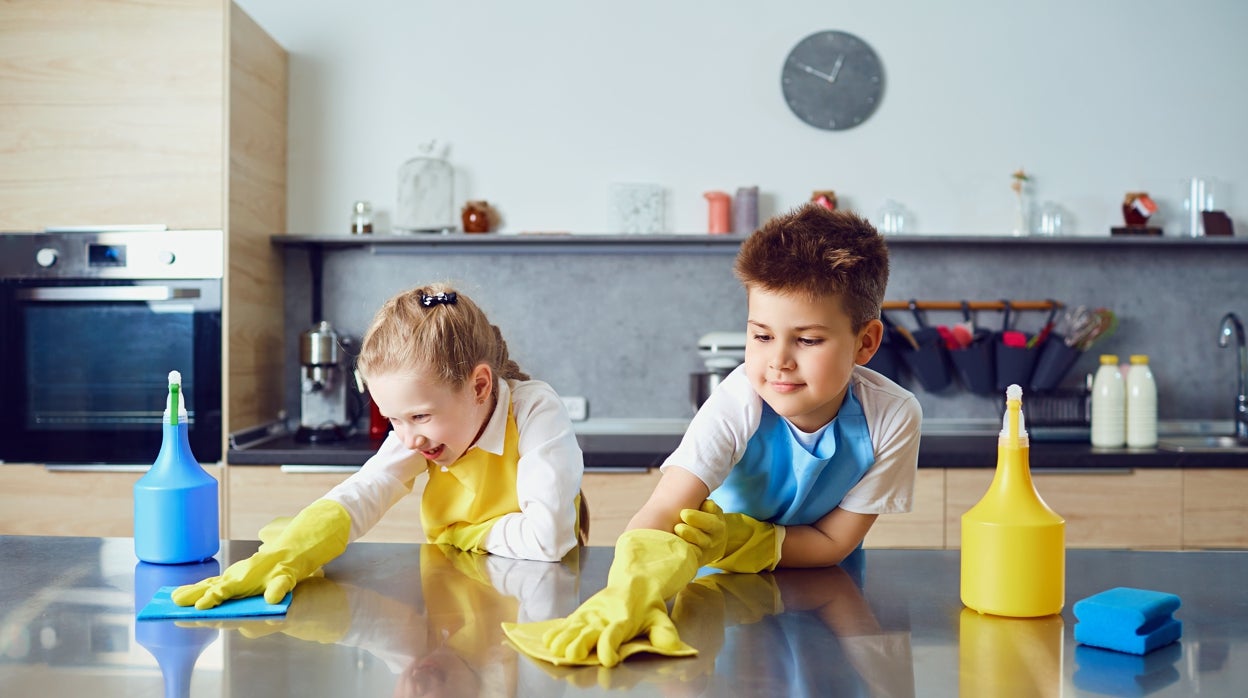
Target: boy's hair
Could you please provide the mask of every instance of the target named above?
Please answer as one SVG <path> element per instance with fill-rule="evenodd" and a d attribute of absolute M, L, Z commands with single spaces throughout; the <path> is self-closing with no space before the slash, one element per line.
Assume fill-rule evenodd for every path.
<path fill-rule="evenodd" d="M 376 314 L 363 339 L 356 365 L 366 379 L 383 374 L 430 371 L 446 384 L 457 387 L 465 383 L 476 364 L 488 364 L 495 375 L 507 379 L 526 380 L 530 379 L 509 356 L 507 346 L 498 328 L 490 323 L 483 311 L 465 295 L 454 291 L 446 284 L 436 283 L 402 292 L 386 301 Z M 454 301 L 422 303 L 422 300 L 453 297 Z"/>
<path fill-rule="evenodd" d="M 804 294 L 812 298 L 839 296 L 856 332 L 870 320 L 879 318 L 889 275 L 888 251 L 883 238 L 868 221 L 851 212 L 828 209 L 816 203 L 811 203 L 769 220 L 743 243 L 736 258 L 735 273 L 747 289 L 758 288 L 772 292 Z"/>

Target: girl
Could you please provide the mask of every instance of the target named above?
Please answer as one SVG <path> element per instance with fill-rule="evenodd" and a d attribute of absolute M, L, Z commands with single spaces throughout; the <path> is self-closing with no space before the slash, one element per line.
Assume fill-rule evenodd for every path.
<path fill-rule="evenodd" d="M 584 461 L 564 406 L 549 384 L 529 379 L 509 357 L 505 341 L 475 302 L 444 285 L 436 284 L 403 292 L 384 303 L 366 332 L 357 365 L 380 412 L 389 419 L 394 429 L 359 471 L 292 518 L 271 543 L 264 543 L 256 554 L 229 567 L 224 574 L 173 591 L 174 602 L 209 609 L 228 599 L 263 594 L 268 603 L 278 603 L 297 583 L 343 552 L 348 543 L 367 533 L 400 498 L 411 491 L 418 475 L 428 473 L 421 506 L 422 525 L 429 542 L 521 559 L 556 561 L 588 536 L 588 513 L 579 491 Z"/>

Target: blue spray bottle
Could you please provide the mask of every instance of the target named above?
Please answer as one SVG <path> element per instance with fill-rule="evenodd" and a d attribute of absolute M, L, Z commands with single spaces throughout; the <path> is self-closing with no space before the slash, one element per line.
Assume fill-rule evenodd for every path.
<path fill-rule="evenodd" d="M 218 482 L 200 466 L 190 450 L 186 407 L 181 390 L 181 374 L 172 370 L 168 377 L 168 403 L 163 420 L 163 441 L 158 455 L 150 470 L 134 485 L 134 536 L 136 556 L 145 563 L 176 564 L 198 562 L 213 557 L 219 550 Z"/>

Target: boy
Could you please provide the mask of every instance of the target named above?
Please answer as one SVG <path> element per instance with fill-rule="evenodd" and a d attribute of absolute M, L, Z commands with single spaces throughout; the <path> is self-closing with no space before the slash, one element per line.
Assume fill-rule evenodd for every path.
<path fill-rule="evenodd" d="M 879 514 L 909 512 L 917 461 L 922 410 L 912 394 L 864 366 L 879 347 L 884 329 L 879 317 L 888 277 L 888 251 L 882 238 L 862 217 L 812 204 L 771 220 L 742 244 L 734 269 L 747 290 L 748 314 L 745 362 L 720 385 L 694 417 L 681 444 L 662 466 L 663 478 L 628 527 L 673 530 L 691 543 L 711 544 L 700 525 L 718 526 L 706 516 L 690 511 L 708 497 L 723 509 L 728 549 L 703 563 L 734 571 L 834 565 L 858 547 Z"/>
<path fill-rule="evenodd" d="M 703 564 L 734 572 L 836 565 L 858 547 L 879 514 L 909 512 L 917 463 L 922 411 L 914 395 L 864 366 L 879 348 L 883 332 L 880 311 L 888 279 L 888 252 L 882 238 L 869 223 L 856 215 L 811 204 L 769 221 L 742 244 L 734 269 L 748 292 L 746 361 L 720 384 L 697 413 L 679 447 L 662 465 L 663 477 L 617 542 L 607 585 L 567 618 L 523 627 L 505 626 L 508 635 L 523 652 L 557 664 L 616 663 L 641 650 L 679 656 L 697 652 L 680 641 L 663 603 L 690 581 Z"/>

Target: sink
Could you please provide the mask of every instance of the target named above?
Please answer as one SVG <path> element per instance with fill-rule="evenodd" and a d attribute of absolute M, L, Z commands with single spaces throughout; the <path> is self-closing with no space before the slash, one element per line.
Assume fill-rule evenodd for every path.
<path fill-rule="evenodd" d="M 1182 452 L 1197 452 L 1248 453 L 1248 441 L 1240 440 L 1233 436 L 1199 435 L 1175 436 L 1163 438 L 1158 441 L 1158 448 L 1162 450 Z"/>

